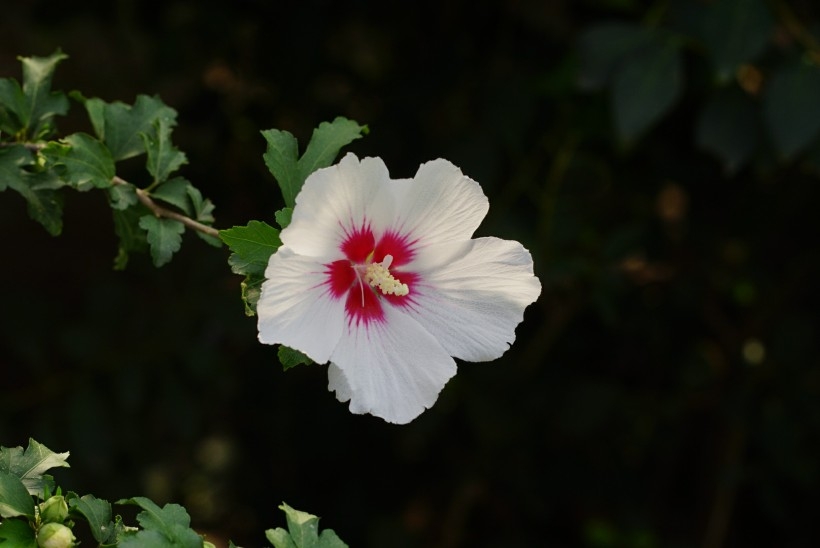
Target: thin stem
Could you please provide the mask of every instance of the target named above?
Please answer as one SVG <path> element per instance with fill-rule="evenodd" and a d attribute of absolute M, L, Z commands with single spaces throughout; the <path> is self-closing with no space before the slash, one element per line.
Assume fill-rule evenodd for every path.
<path fill-rule="evenodd" d="M 135 190 L 138 200 L 150 210 L 158 217 L 172 219 L 180 222 L 187 227 L 218 239 L 219 235 L 219 231 L 212 227 L 203 224 L 191 218 L 171 210 L 165 208 L 159 205 L 150 197 L 149 193 L 142 189 L 136 188 Z M 113 185 L 128 186 L 134 186 L 116 175 L 112 180 Z"/>

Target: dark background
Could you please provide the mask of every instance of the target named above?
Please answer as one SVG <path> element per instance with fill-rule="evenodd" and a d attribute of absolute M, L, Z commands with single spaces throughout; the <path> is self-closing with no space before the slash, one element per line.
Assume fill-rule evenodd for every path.
<path fill-rule="evenodd" d="M 71 57 L 58 67 L 54 88 L 131 103 L 137 94 L 157 94 L 180 113 L 174 141 L 190 160 L 181 172 L 215 202 L 218 228 L 271 219 L 282 199 L 262 160 L 264 128 L 288 129 L 304 143 L 317 123 L 342 115 L 370 125 L 370 135 L 348 147 L 359 155 L 381 155 L 395 177 L 410 177 L 421 162 L 445 156 L 482 184 L 492 206 L 479 233 L 519 240 L 532 251 L 544 293 L 527 311 L 515 346 L 495 363 L 463 364 L 434 407 L 407 426 L 392 426 L 370 416 L 354 416 L 326 390 L 326 366 L 280 370 L 275 349 L 256 343 L 255 319 L 244 317 L 238 283 L 226 264 L 227 250 L 215 250 L 189 235 L 172 263 L 156 270 L 147 256 L 134 256 L 125 272 L 111 271 L 117 243 L 103 193 L 66 193 L 64 233 L 55 239 L 27 217 L 23 200 L 9 191 L 0 196 L 0 445 L 26 445 L 29 435 L 56 451 L 71 451 L 71 469 L 55 471 L 63 488 L 112 500 L 138 495 L 185 504 L 197 530 L 247 546 L 263 546 L 265 529 L 285 524 L 280 502 L 314 513 L 353 547 L 569 546 L 616 547 L 817 546 L 820 505 L 820 371 L 817 360 L 818 202 L 817 135 L 799 151 L 784 155 L 763 116 L 746 119 L 755 145 L 732 167 L 702 146 L 695 122 L 717 92 L 727 92 L 759 114 L 773 73 L 796 60 L 816 70 L 818 12 L 809 1 L 764 2 L 770 22 L 758 33 L 762 46 L 737 62 L 724 80 L 715 79 L 708 37 L 686 29 L 689 15 L 734 38 L 715 2 L 642 2 L 627 0 L 456 2 L 97 1 L 72 3 L 27 0 L 4 3 L 0 17 L 0 76 L 21 78 L 17 55 L 48 55 L 60 46 Z M 639 135 L 620 139 L 608 85 L 579 86 L 589 61 L 578 47 L 588 30 L 612 20 L 665 31 L 678 41 L 683 79 L 678 95 Z M 77 103 L 59 123 L 62 135 L 91 128 Z M 117 166 L 124 179 L 143 181 L 142 158 Z M 752 1 L 720 0 L 741 18 Z M 793 131 L 810 131 L 798 110 Z"/>

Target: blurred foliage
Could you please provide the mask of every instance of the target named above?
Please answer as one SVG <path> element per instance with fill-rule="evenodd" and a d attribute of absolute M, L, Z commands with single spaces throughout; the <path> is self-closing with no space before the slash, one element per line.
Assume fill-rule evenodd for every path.
<path fill-rule="evenodd" d="M 216 226 L 223 228 L 272 217 L 284 205 L 264 165 L 262 128 L 283 128 L 305 143 L 316 123 L 341 115 L 369 125 L 371 135 L 350 145 L 358 155 L 381 155 L 395 177 L 408 177 L 422 161 L 445 156 L 482 184 L 491 201 L 491 213 L 479 232 L 522 241 L 533 252 L 544 295 L 528 310 L 513 348 L 497 363 L 463 365 L 434 408 L 405 428 L 350 414 L 328 394 L 322 365 L 281 371 L 274 348 L 262 347 L 238 297 L 238 278 L 225 267 L 228 251 L 190 245 L 160 271 L 135 258 L 125 272 L 111 272 L 108 206 L 87 195 L 67 196 L 62 236 L 54 239 L 27 218 L 22 201 L 8 194 L 0 201 L 0 230 L 6 235 L 0 317 L 0 441 L 10 447 L 32 436 L 57 450 L 72 450 L 72 468 L 60 474 L 65 485 L 113 499 L 133 492 L 186 505 L 195 527 L 252 547 L 281 499 L 320 514 L 352 546 L 587 546 L 595 548 L 677 546 L 813 546 L 818 543 L 816 494 L 820 485 L 820 374 L 817 361 L 818 254 L 814 250 L 819 188 L 820 11 L 809 0 L 667 0 L 523 0 L 436 3 L 216 1 L 170 0 L 159 5 L 127 0 L 71 5 L 29 0 L 3 6 L 0 76 L 17 75 L 17 56 L 67 52 L 54 85 L 129 104 L 138 93 L 157 94 L 179 113 L 174 141 L 189 157 L 181 172 L 216 203 Z M 62 132 L 90 131 L 81 117 L 60 120 Z"/>

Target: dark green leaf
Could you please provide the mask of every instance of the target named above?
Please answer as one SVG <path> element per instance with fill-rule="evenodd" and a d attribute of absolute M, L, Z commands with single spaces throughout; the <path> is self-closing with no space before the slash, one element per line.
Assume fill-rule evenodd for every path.
<path fill-rule="evenodd" d="M 278 357 L 283 367 L 283 370 L 287 370 L 298 365 L 310 365 L 314 363 L 307 355 L 299 351 L 282 345 L 279 348 L 278 353 Z"/>
<path fill-rule="evenodd" d="M 293 135 L 286 131 L 271 129 L 261 132 L 268 144 L 267 149 L 263 156 L 266 165 L 277 181 L 282 192 L 285 203 L 290 207 L 294 204 L 296 195 L 301 187 L 298 163 L 298 148 L 296 139 Z"/>
<path fill-rule="evenodd" d="M 797 63 L 780 68 L 773 74 L 764 92 L 764 115 L 776 147 L 783 158 L 790 159 L 807 148 L 811 142 L 820 132 L 820 111 L 817 107 L 817 101 L 820 96 L 820 67 L 807 63 Z"/>
<path fill-rule="evenodd" d="M 112 510 L 111 505 L 107 500 L 98 499 L 92 495 L 85 495 L 77 498 L 76 494 L 70 494 L 67 498 L 71 512 L 76 512 L 84 516 L 88 523 L 93 537 L 100 545 L 109 544 L 113 544 L 117 536 L 121 531 L 122 525 L 112 521 Z"/>
<path fill-rule="evenodd" d="M 117 501 L 117 504 L 131 504 L 139 506 L 143 510 L 137 515 L 137 519 L 144 530 L 132 536 L 127 536 L 122 539 L 128 543 L 121 542 L 119 546 L 132 546 L 136 547 L 153 546 L 168 546 L 188 548 L 201 548 L 203 544 L 203 538 L 190 528 L 190 517 L 184 508 L 176 504 L 166 504 L 161 508 L 150 500 L 144 497 L 135 497 L 130 499 Z"/>
<path fill-rule="evenodd" d="M 0 131 L 15 135 L 21 132 L 24 127 L 24 122 L 22 118 L 25 114 L 26 108 L 26 100 L 21 87 L 16 80 L 9 78 L 0 79 Z"/>
<path fill-rule="evenodd" d="M 279 231 L 266 223 L 259 221 L 250 221 L 246 227 L 238 226 L 218 232 L 220 237 L 236 256 L 231 264 L 235 273 L 244 274 L 263 271 L 267 265 L 270 257 L 281 245 L 279 237 Z"/>
<path fill-rule="evenodd" d="M 176 177 L 160 185 L 150 193 L 152 198 L 157 199 L 174 206 L 182 211 L 187 215 L 193 215 L 194 211 L 192 206 L 188 189 L 192 185 L 187 179 L 180 177 Z"/>
<path fill-rule="evenodd" d="M 21 479 L 30 495 L 42 495 L 44 485 L 42 479 L 46 471 L 58 467 L 70 467 L 66 461 L 70 452 L 55 453 L 43 445 L 30 438 L 28 446 L 24 451 L 22 447 L 6 448 L 0 448 L 0 471 L 9 473 Z"/>
<path fill-rule="evenodd" d="M 25 173 L 22 168 L 32 163 L 32 156 L 31 152 L 21 145 L 0 148 L 0 191 L 4 190 L 8 187 L 18 190 L 27 184 L 24 180 Z"/>
<path fill-rule="evenodd" d="M 176 111 L 163 103 L 159 98 L 142 95 L 138 96 L 132 107 L 121 102 L 106 103 L 100 99 L 94 98 L 86 99 L 76 93 L 74 96 L 83 102 L 85 106 L 97 135 L 106 145 L 110 151 L 113 159 L 118 161 L 144 153 L 145 147 L 141 134 L 156 135 L 156 129 L 153 124 L 157 120 L 163 118 L 173 121 L 176 117 Z"/>
<path fill-rule="evenodd" d="M 587 90 L 602 89 L 628 56 L 647 47 L 653 42 L 654 38 L 652 31 L 636 24 L 620 22 L 606 22 L 591 27 L 580 36 L 578 44 L 581 63 L 578 82 L 580 87 Z"/>
<path fill-rule="evenodd" d="M 339 153 L 340 149 L 367 132 L 367 126 L 360 126 L 355 122 L 338 116 L 333 122 L 323 122 L 315 129 L 302 157 L 298 159 L 298 146 L 296 140 L 290 132 L 272 129 L 261 132 L 269 144 L 263 157 L 267 166 L 276 179 L 281 189 L 286 206 L 293 207 L 295 199 L 305 180 L 313 171 L 330 165 Z"/>
<path fill-rule="evenodd" d="M 757 105 L 745 94 L 734 87 L 715 94 L 705 106 L 698 117 L 696 129 L 696 141 L 699 147 L 716 155 L 721 161 L 727 173 L 732 174 L 745 165 L 757 147 L 761 130 Z"/>
<path fill-rule="evenodd" d="M 182 238 L 181 236 L 184 232 L 184 226 L 181 222 L 171 219 L 159 218 L 152 214 L 148 214 L 141 217 L 139 221 L 139 226 L 147 232 L 146 238 L 149 245 L 153 262 L 156 267 L 162 266 L 170 261 L 173 254 L 180 249 Z"/>
<path fill-rule="evenodd" d="M 241 297 L 245 306 L 245 314 L 250 317 L 255 315 L 258 301 L 261 295 L 261 287 L 265 280 L 263 273 L 257 273 L 249 272 L 244 280 L 241 284 Z M 234 273 L 237 270 L 233 269 Z M 230 265 L 230 257 L 229 262 Z"/>
<path fill-rule="evenodd" d="M 149 211 L 143 206 L 138 204 L 121 210 L 119 209 L 112 209 L 114 221 L 115 231 L 119 238 L 118 253 L 114 261 L 114 270 L 123 270 L 126 266 L 131 252 L 144 252 L 148 247 L 146 232 L 139 227 L 140 219 Z"/>
<path fill-rule="evenodd" d="M 147 153 L 147 169 L 154 178 L 155 182 L 165 181 L 171 173 L 187 162 L 186 156 L 171 143 L 171 132 L 175 122 L 174 118 L 161 116 L 152 122 L 153 131 L 149 133 L 140 133 Z"/>
<path fill-rule="evenodd" d="M 38 548 L 34 530 L 29 524 L 28 520 L 18 519 L 5 519 L 0 524 L 0 546 L 11 548 Z"/>
<path fill-rule="evenodd" d="M 368 130 L 367 126 L 361 126 L 354 121 L 341 117 L 337 117 L 331 122 L 322 122 L 314 131 L 304 153 L 298 162 L 301 181 L 297 193 L 305 179 L 312 173 L 318 169 L 330 166 L 334 161 L 342 148 L 357 139 L 361 138 Z"/>
<path fill-rule="evenodd" d="M 680 97 L 683 86 L 683 74 L 679 49 L 673 43 L 653 48 L 649 48 L 627 60 L 619 71 L 615 74 L 612 89 L 612 100 L 616 129 L 621 140 L 629 144 L 667 113 Z"/>
<path fill-rule="evenodd" d="M 275 212 L 275 220 L 279 225 L 282 230 L 289 225 L 291 221 L 292 217 L 293 209 L 288 207 L 289 208 L 284 208 Z"/>
<path fill-rule="evenodd" d="M 123 210 L 137 203 L 138 199 L 136 192 L 136 188 L 130 184 L 117 184 L 108 189 L 110 205 L 114 209 L 119 210 Z"/>
<path fill-rule="evenodd" d="M 744 0 L 720 0 L 712 2 L 701 11 L 699 34 L 711 55 L 718 82 L 728 82 L 733 78 L 737 68 L 741 64 L 750 61 L 762 51 L 770 39 L 774 22 L 765 2 Z"/>
<path fill-rule="evenodd" d="M 60 168 L 61 175 L 67 184 L 78 190 L 83 191 L 93 188 L 107 188 L 112 186 L 112 180 L 116 173 L 114 162 L 109 151 L 101 142 L 89 135 L 82 133 L 75 133 L 63 139 L 61 143 L 51 142 L 42 151 L 43 155 L 51 162 Z"/>
<path fill-rule="evenodd" d="M 35 507 L 33 500 L 22 480 L 17 476 L 7 472 L 0 472 L 0 517 L 7 518 L 18 516 L 34 517 Z"/>
<path fill-rule="evenodd" d="M 28 137 L 34 139 L 41 138 L 51 130 L 53 125 L 51 119 L 56 115 L 64 115 L 68 110 L 69 105 L 67 97 L 61 92 L 51 92 L 51 86 L 53 74 L 57 64 L 68 57 L 59 50 L 47 57 L 20 57 L 23 69 L 23 79 L 22 90 L 25 97 L 25 112 L 19 113 Z"/>

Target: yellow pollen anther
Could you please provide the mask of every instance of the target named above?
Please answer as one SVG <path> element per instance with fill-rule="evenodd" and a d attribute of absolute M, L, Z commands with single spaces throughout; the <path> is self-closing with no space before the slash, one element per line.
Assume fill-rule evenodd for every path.
<path fill-rule="evenodd" d="M 367 267 L 365 273 L 365 279 L 371 287 L 378 287 L 384 295 L 406 296 L 409 292 L 408 285 L 398 281 L 388 270 L 393 258 L 391 255 L 386 255 L 381 263 L 370 263 Z"/>

